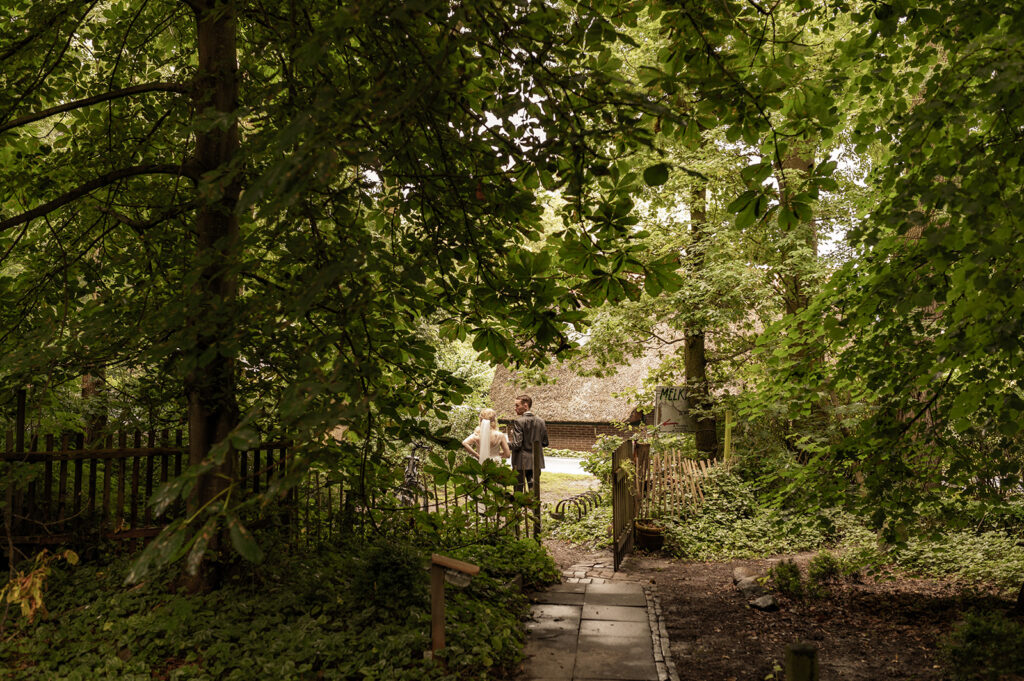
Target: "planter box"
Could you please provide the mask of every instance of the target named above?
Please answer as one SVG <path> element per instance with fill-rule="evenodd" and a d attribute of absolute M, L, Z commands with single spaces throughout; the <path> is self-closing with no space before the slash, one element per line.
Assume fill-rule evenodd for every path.
<path fill-rule="evenodd" d="M 664 541 L 664 528 L 648 520 L 642 519 L 638 519 L 634 524 L 636 547 L 647 551 L 658 551 L 663 547 Z"/>

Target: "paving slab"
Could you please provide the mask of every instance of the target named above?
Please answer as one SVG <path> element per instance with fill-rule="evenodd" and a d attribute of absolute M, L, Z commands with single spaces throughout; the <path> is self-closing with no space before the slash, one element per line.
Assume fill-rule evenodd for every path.
<path fill-rule="evenodd" d="M 589 589 L 586 594 L 584 603 L 588 605 L 619 606 L 642 607 L 646 607 L 647 603 L 646 597 L 642 592 L 636 593 L 609 593 L 591 592 Z M 591 584 L 590 587 L 601 586 L 607 586 L 600 584 Z"/>
<path fill-rule="evenodd" d="M 639 583 L 633 582 L 621 582 L 610 582 L 602 584 L 594 584 L 589 586 L 586 591 L 589 594 L 644 594 L 643 587 Z"/>
<path fill-rule="evenodd" d="M 573 679 L 578 680 L 610 679 L 617 681 L 658 681 L 658 670 L 653 655 L 650 637 L 610 637 L 581 635 L 578 640 L 577 657 Z"/>
<path fill-rule="evenodd" d="M 587 585 L 576 583 L 563 583 L 559 584 L 553 585 L 545 589 L 545 592 L 553 592 L 576 593 L 583 594 L 587 589 Z"/>
<path fill-rule="evenodd" d="M 553 619 L 572 619 L 578 621 L 581 617 L 583 607 L 579 605 L 551 604 L 535 604 L 530 607 L 531 617 L 536 620 L 544 618 Z"/>
<path fill-rule="evenodd" d="M 577 633 L 571 632 L 560 636 L 544 639 L 529 637 L 524 648 L 524 655 L 523 676 L 527 679 L 551 678 L 565 681 L 573 679 L 576 654 Z"/>
<path fill-rule="evenodd" d="M 562 592 L 536 592 L 529 595 L 529 600 L 534 603 L 547 604 L 583 605 L 586 594 L 582 593 Z M 585 583 L 577 586 L 586 587 Z"/>
<path fill-rule="evenodd" d="M 596 605 L 584 604 L 582 608 L 582 618 L 585 620 L 611 620 L 629 622 L 649 622 L 649 617 L 645 607 L 634 607 L 610 605 Z"/>
<path fill-rule="evenodd" d="M 565 582 L 529 596 L 531 601 L 531 619 L 526 623 L 527 641 L 524 651 L 525 660 L 518 681 L 664 681 L 670 678 L 660 650 L 656 657 L 652 625 L 656 621 L 657 603 L 649 614 L 649 601 L 642 585 L 621 578 L 620 574 L 610 574 L 614 581 L 602 578 L 600 571 L 611 566 L 578 564 L 564 575 Z"/>
<path fill-rule="evenodd" d="M 605 620 L 583 620 L 580 624 L 579 631 L 580 635 L 623 637 L 632 638 L 651 637 L 651 629 L 648 622 L 629 622 Z"/>
<path fill-rule="evenodd" d="M 577 650 L 580 655 L 602 654 L 607 653 L 614 657 L 645 659 L 649 656 L 652 663 L 654 660 L 650 637 L 646 636 L 619 636 L 612 638 L 581 633 L 578 638 L 577 645 Z"/>
<path fill-rule="evenodd" d="M 578 635 L 580 627 L 580 619 L 561 619 L 541 618 L 543 619 L 527 621 L 525 627 L 527 634 L 530 639 L 536 638 L 540 639 L 556 637 L 560 635 L 569 634 Z"/>

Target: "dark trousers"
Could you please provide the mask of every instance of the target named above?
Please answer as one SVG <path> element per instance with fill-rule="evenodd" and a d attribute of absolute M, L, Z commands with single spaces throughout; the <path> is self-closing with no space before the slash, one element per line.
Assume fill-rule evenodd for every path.
<path fill-rule="evenodd" d="M 518 469 L 517 471 L 519 475 L 518 480 L 514 488 L 516 492 L 528 491 L 532 489 L 533 471 L 532 469 Z"/>

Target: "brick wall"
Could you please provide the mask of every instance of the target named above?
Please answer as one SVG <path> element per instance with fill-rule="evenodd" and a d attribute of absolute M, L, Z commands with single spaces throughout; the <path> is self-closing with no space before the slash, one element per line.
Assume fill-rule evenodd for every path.
<path fill-rule="evenodd" d="M 578 451 L 586 451 L 591 449 L 599 434 L 610 435 L 616 435 L 620 432 L 609 424 L 548 423 L 547 425 L 550 448 L 567 449 Z"/>
<path fill-rule="evenodd" d="M 597 435 L 615 435 L 619 432 L 612 426 L 606 423 L 548 423 L 548 442 L 552 449 L 559 450 L 573 450 L 579 452 L 587 452 L 597 439 Z"/>
<path fill-rule="evenodd" d="M 622 432 L 610 423 L 548 422 L 547 426 L 550 448 L 561 449 L 568 449 L 576 451 L 589 451 L 599 435 L 621 436 Z M 508 421 L 502 420 L 502 428 L 508 433 Z M 646 422 L 651 423 L 653 415 L 647 415 Z"/>

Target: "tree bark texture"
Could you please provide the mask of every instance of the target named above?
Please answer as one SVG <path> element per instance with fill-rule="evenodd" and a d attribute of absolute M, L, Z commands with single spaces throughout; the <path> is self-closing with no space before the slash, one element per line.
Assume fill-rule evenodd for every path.
<path fill-rule="evenodd" d="M 185 378 L 188 407 L 190 464 L 207 462 L 212 447 L 226 438 L 238 421 L 235 357 L 231 342 L 237 285 L 232 269 L 238 260 L 239 225 L 236 210 L 240 187 L 232 166 L 239 149 L 238 127 L 235 120 L 239 85 L 236 46 L 237 20 L 235 2 L 194 2 L 197 21 L 198 68 L 194 99 L 194 116 L 201 121 L 196 136 L 195 166 L 200 179 L 200 195 L 204 197 L 195 220 L 196 251 L 194 265 L 202 270 L 192 293 L 189 321 L 196 346 L 190 350 L 195 358 L 206 357 Z M 222 493 L 235 477 L 231 450 L 214 470 L 200 477 L 189 499 L 189 512 L 194 513 Z M 219 119 L 217 124 L 209 124 L 211 118 Z M 217 549 L 215 537 L 210 548 Z"/>
<path fill-rule="evenodd" d="M 102 436 L 108 422 L 108 412 L 106 402 L 106 370 L 102 367 L 91 367 L 88 372 L 83 375 L 81 381 L 81 395 L 85 409 L 85 440 L 87 444 L 93 444 Z"/>
<path fill-rule="evenodd" d="M 781 197 L 784 204 L 794 195 L 793 185 L 799 186 L 800 180 L 809 173 L 814 163 L 814 147 L 812 142 L 801 144 L 794 143 L 788 155 L 782 161 Z M 797 270 L 783 275 L 785 314 L 791 315 L 803 310 L 809 303 L 811 295 L 811 288 Z M 818 240 L 815 228 L 811 224 L 806 244 L 817 258 Z M 784 262 L 789 257 L 789 253 L 782 253 Z"/>
<path fill-rule="evenodd" d="M 795 141 L 781 164 L 780 197 L 783 204 L 788 204 L 799 191 L 804 179 L 814 166 L 816 144 L 814 140 Z M 781 272 L 785 315 L 795 315 L 807 307 L 813 294 L 812 286 L 802 274 L 799 265 L 793 265 L 791 270 Z M 798 453 L 798 460 L 802 463 L 807 463 L 809 454 L 797 444 L 794 433 L 825 429 L 829 419 L 826 403 L 821 398 L 813 404 L 810 417 L 790 424 L 784 437 L 786 443 L 791 451 Z M 800 223 L 794 229 L 807 231 L 794 234 L 796 245 L 789 245 L 780 254 L 782 263 L 791 260 L 793 250 L 805 245 L 816 262 L 818 258 L 818 235 L 815 225 Z M 819 348 L 804 345 L 798 355 L 807 361 L 819 364 L 824 360 Z"/>
<path fill-rule="evenodd" d="M 713 401 L 711 397 L 707 374 L 706 338 L 704 330 L 687 325 L 684 337 L 684 368 L 688 402 L 695 416 L 696 429 L 695 436 L 696 449 L 709 458 L 717 456 L 718 446 L 716 419 L 713 412 Z M 691 232 L 693 237 L 691 262 L 694 272 L 700 272 L 704 267 L 704 254 L 701 242 L 706 223 L 705 189 L 704 185 L 699 185 L 691 191 Z"/>

